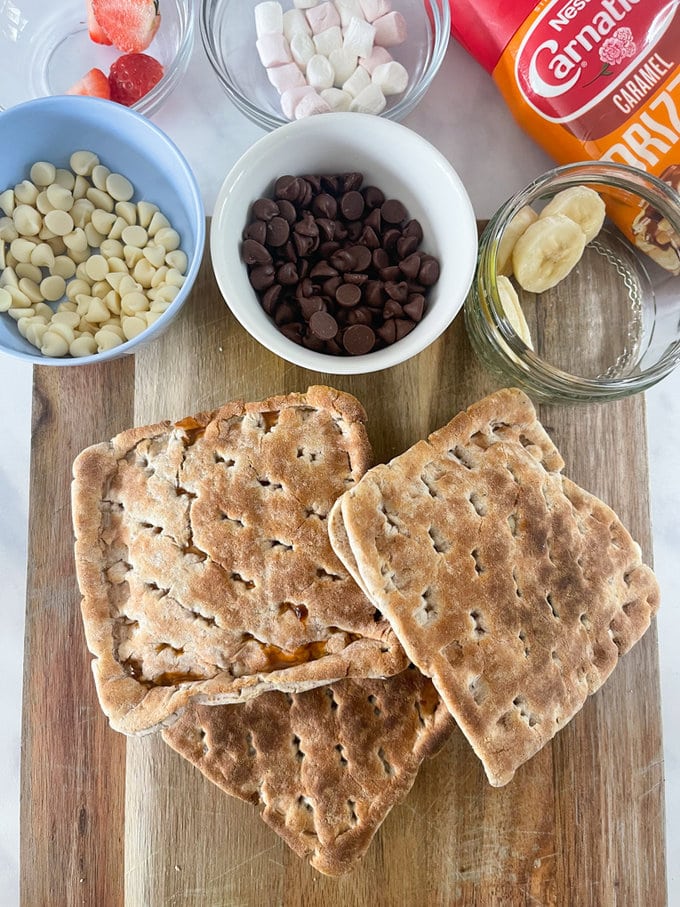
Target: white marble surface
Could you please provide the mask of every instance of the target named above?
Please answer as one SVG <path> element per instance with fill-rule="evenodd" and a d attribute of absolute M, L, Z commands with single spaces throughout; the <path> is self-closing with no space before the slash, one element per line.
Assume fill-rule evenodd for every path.
<path fill-rule="evenodd" d="M 0 787 L 0 905 L 18 904 L 18 872 L 20 729 L 27 528 L 31 370 L 16 360 L 0 355 L 0 421 L 3 431 L 3 452 L 0 463 L 0 575 L 4 591 L 2 607 L 4 632 L 0 637 L 0 728 L 0 771 L 5 782 Z M 489 76 L 456 46 L 451 46 L 444 64 L 427 96 L 405 123 L 433 142 L 455 166 L 468 190 L 478 217 L 488 217 L 508 196 L 551 165 L 549 159 L 514 124 Z M 680 667 L 675 653 L 680 649 L 680 611 L 677 606 L 679 593 L 680 509 L 680 369 L 647 394 L 653 531 L 656 566 L 662 588 L 662 608 L 659 618 L 667 807 L 669 903 L 680 904 Z M 188 75 L 171 100 L 153 119 L 179 144 L 197 174 L 207 211 L 211 212 L 220 182 L 237 157 L 263 133 L 239 114 L 221 90 L 200 47 L 196 48 Z"/>

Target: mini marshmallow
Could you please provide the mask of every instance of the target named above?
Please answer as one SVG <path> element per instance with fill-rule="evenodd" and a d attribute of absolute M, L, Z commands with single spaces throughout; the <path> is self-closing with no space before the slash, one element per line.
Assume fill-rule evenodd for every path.
<path fill-rule="evenodd" d="M 334 73 L 332 65 L 326 57 L 320 54 L 315 54 L 310 60 L 307 65 L 306 74 L 309 85 L 318 90 L 329 88 L 333 86 L 334 78 Z"/>
<path fill-rule="evenodd" d="M 364 20 L 353 17 L 344 32 L 344 38 L 343 47 L 348 51 L 355 54 L 359 57 L 366 57 L 370 55 L 373 46 L 376 33 L 375 27 Z"/>
<path fill-rule="evenodd" d="M 360 0 L 335 0 L 335 5 L 340 17 L 342 27 L 346 29 L 353 17 L 362 20 L 365 18 L 361 5 Z"/>
<path fill-rule="evenodd" d="M 406 89 L 408 82 L 408 73 L 404 66 L 396 61 L 391 62 L 379 65 L 375 68 L 372 74 L 372 80 L 373 84 L 380 88 L 384 95 L 387 96 L 401 93 Z"/>
<path fill-rule="evenodd" d="M 313 36 L 313 40 L 317 53 L 329 57 L 332 52 L 343 48 L 343 39 L 341 30 L 339 26 L 333 26 Z"/>
<path fill-rule="evenodd" d="M 314 43 L 310 36 L 302 32 L 297 32 L 290 38 L 290 48 L 293 59 L 302 69 L 305 69 L 309 61 L 314 55 L 316 51 Z"/>
<path fill-rule="evenodd" d="M 358 57 L 342 48 L 330 52 L 329 60 L 334 70 L 335 75 L 334 84 L 336 88 L 341 88 L 345 81 L 349 79 L 357 68 L 358 62 Z"/>
<path fill-rule="evenodd" d="M 313 7 L 317 5 L 318 0 L 294 0 L 294 7 L 301 9 L 308 9 Z"/>
<path fill-rule="evenodd" d="M 288 42 L 282 34 L 275 35 L 271 34 L 267 34 L 257 39 L 256 46 L 261 62 L 266 68 L 279 66 L 292 61 Z"/>
<path fill-rule="evenodd" d="M 401 43 L 406 39 L 407 33 L 407 27 L 405 19 L 401 13 L 393 11 L 375 20 L 373 24 L 375 31 L 374 43 L 384 47 L 390 47 Z"/>
<path fill-rule="evenodd" d="M 280 3 L 275 0 L 267 0 L 258 4 L 254 8 L 256 32 L 258 38 L 268 34 L 281 34 L 283 31 L 283 11 Z"/>
<path fill-rule="evenodd" d="M 390 12 L 392 8 L 390 0 L 360 0 L 362 10 L 367 21 L 372 22 L 376 19 Z"/>
<path fill-rule="evenodd" d="M 336 26 L 340 26 L 341 22 L 339 14 L 334 4 L 326 0 L 307 10 L 306 15 L 308 22 L 311 27 L 313 34 L 317 34 L 329 28 Z"/>
<path fill-rule="evenodd" d="M 284 115 L 290 120 L 294 119 L 297 106 L 305 95 L 312 93 L 316 94 L 315 90 L 310 85 L 306 85 L 301 87 L 288 89 L 282 93 L 280 100 L 281 108 Z"/>
<path fill-rule="evenodd" d="M 295 112 L 295 118 L 300 119 L 307 116 L 330 112 L 331 109 L 328 103 L 315 92 L 304 95 L 296 107 Z"/>
<path fill-rule="evenodd" d="M 268 68 L 267 73 L 269 81 L 277 90 L 281 94 L 290 89 L 303 86 L 307 84 L 304 76 L 297 65 L 292 62 L 281 66 Z"/>
<path fill-rule="evenodd" d="M 352 96 L 346 92 L 338 88 L 334 88 L 325 89 L 320 92 L 320 96 L 327 102 L 333 111 L 348 111 L 352 100 Z"/>
<path fill-rule="evenodd" d="M 345 81 L 342 86 L 342 90 L 350 94 L 354 99 L 362 91 L 371 84 L 371 78 L 366 70 L 362 66 L 358 66 L 350 78 Z"/>
<path fill-rule="evenodd" d="M 363 57 L 359 59 L 359 63 L 372 75 L 375 68 L 379 65 L 391 62 L 393 59 L 392 55 L 383 47 L 375 45 L 369 57 Z"/>
<path fill-rule="evenodd" d="M 307 35 L 311 35 L 311 29 L 304 12 L 300 9 L 293 8 L 283 13 L 283 32 L 289 43 L 295 34 L 302 33 Z"/>
<path fill-rule="evenodd" d="M 386 100 L 381 90 L 375 85 L 371 83 L 364 88 L 350 103 L 350 111 L 378 115 L 386 108 Z"/>

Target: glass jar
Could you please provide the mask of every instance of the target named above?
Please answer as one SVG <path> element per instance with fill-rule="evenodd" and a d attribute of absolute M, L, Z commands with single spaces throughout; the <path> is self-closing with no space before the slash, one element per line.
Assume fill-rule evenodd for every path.
<path fill-rule="evenodd" d="M 506 383 L 520 386 L 538 400 L 553 402 L 594 402 L 621 398 L 649 388 L 675 368 L 680 355 L 680 164 L 671 166 L 660 179 L 623 164 L 586 162 L 560 167 L 547 172 L 506 202 L 489 222 L 480 239 L 476 273 L 465 306 L 465 320 L 472 345 L 484 363 Z M 583 185 L 596 191 L 607 205 L 605 222 L 566 277 L 542 293 L 523 290 L 513 272 L 513 255 L 506 266 L 508 242 L 517 231 L 527 205 L 534 209 L 541 226 L 541 211 L 558 192 Z M 508 278 L 516 293 L 520 311 L 514 313 L 505 293 Z"/>

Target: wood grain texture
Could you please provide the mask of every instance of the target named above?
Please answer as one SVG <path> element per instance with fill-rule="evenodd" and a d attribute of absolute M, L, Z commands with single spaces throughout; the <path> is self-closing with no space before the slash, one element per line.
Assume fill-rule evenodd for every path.
<path fill-rule="evenodd" d="M 34 805 L 24 807 L 24 905 L 80 903 L 141 907 L 259 907 L 264 904 L 282 907 L 449 907 L 453 905 L 568 905 L 572 907 L 659 907 L 665 903 L 662 758 L 656 637 L 653 627 L 576 718 L 503 789 L 491 788 L 468 744 L 457 730 L 438 757 L 424 765 L 408 798 L 389 815 L 358 870 L 341 880 L 326 879 L 296 857 L 246 804 L 230 799 L 154 736 L 128 741 L 103 726 L 103 719 L 86 711 L 97 736 L 72 747 L 83 702 L 96 711 L 87 655 L 75 615 L 78 600 L 69 553 L 71 532 L 61 486 L 33 479 L 31 553 L 42 566 L 29 575 L 25 740 L 24 795 Z M 36 374 L 36 392 L 70 400 L 37 430 L 33 460 L 49 455 L 66 472 L 71 451 L 54 445 L 76 418 L 93 421 L 77 437 L 102 428 L 97 440 L 128 424 L 178 418 L 238 397 L 253 400 L 326 382 L 357 395 L 369 413 L 368 429 L 378 461 L 389 459 L 498 385 L 473 358 L 460 317 L 430 349 L 404 365 L 373 375 L 344 377 L 309 372 L 279 360 L 246 335 L 223 304 L 206 260 L 188 305 L 169 332 L 137 355 L 134 373 L 123 363 L 120 390 L 110 395 L 109 432 L 103 412 L 93 413 L 88 381 L 66 388 L 68 369 Z M 614 507 L 651 559 L 643 398 L 600 407 L 542 407 L 540 414 L 566 459 L 568 475 Z M 54 587 L 35 593 L 53 571 L 58 550 L 64 574 L 64 606 L 69 618 L 52 622 L 52 634 L 39 639 L 35 632 L 47 619 L 42 610 Z M 98 897 L 80 898 L 75 841 L 98 859 Z M 76 803 L 86 787 L 91 816 L 111 822 L 105 834 L 101 821 L 91 821 L 83 837 L 78 831 L 77 812 L 63 810 L 59 803 Z M 65 764 L 58 782 L 65 788 L 56 803 L 36 792 L 50 790 L 54 747 Z M 38 663 L 48 639 L 52 640 L 51 679 L 30 680 L 30 665 Z M 43 875 L 61 863 L 58 895 L 49 901 Z M 46 702 L 38 713 L 29 706 L 39 687 Z M 59 719 L 47 713 L 56 700 L 66 700 Z"/>

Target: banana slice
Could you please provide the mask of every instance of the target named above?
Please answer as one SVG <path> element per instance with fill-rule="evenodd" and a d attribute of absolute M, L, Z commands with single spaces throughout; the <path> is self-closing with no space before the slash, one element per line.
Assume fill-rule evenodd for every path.
<path fill-rule="evenodd" d="M 534 209 L 527 205 L 521 208 L 510 221 L 506 227 L 499 243 L 497 255 L 497 274 L 512 275 L 512 252 L 517 241 L 527 228 L 538 219 L 538 215 Z"/>
<path fill-rule="evenodd" d="M 496 280 L 499 298 L 505 314 L 513 329 L 527 347 L 533 350 L 533 346 L 528 326 L 515 289 L 508 277 L 503 275 L 499 275 Z"/>
<path fill-rule="evenodd" d="M 514 274 L 521 287 L 530 292 L 541 293 L 553 287 L 566 277 L 581 258 L 586 242 L 586 237 L 580 226 L 570 218 L 562 214 L 555 214 L 540 218 L 526 229 L 515 244 L 512 257 Z"/>
<path fill-rule="evenodd" d="M 586 186 L 575 186 L 557 193 L 541 212 L 541 218 L 559 214 L 565 215 L 578 224 L 585 234 L 587 243 L 594 239 L 602 227 L 605 216 L 605 204 L 599 194 L 594 190 Z"/>

